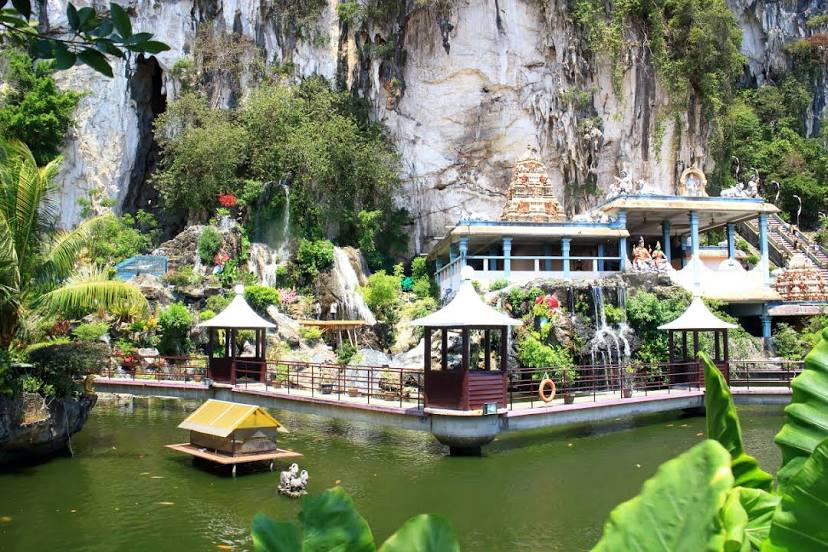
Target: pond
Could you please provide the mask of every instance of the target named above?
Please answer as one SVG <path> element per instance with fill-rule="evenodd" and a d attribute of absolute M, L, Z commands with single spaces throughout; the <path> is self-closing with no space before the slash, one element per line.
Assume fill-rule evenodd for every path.
<path fill-rule="evenodd" d="M 705 419 L 675 415 L 618 420 L 611 426 L 582 427 L 565 431 L 538 431 L 501 437 L 485 450 L 484 458 L 452 458 L 427 434 L 280 412 L 275 414 L 291 431 L 279 444 L 306 454 L 300 465 L 311 473 L 310 492 L 317 493 L 340 481 L 371 526 L 379 544 L 411 515 L 428 512 L 441 513 L 453 522 L 464 550 L 586 550 L 598 540 L 604 520 L 616 504 L 637 494 L 643 481 L 654 473 L 659 464 L 700 441 Z M 262 472 L 231 477 L 192 466 L 191 459 L 163 448 L 165 444 L 186 441 L 186 433 L 175 427 L 195 405 L 169 401 L 136 399 L 134 407 L 98 406 L 84 429 L 71 440 L 75 458 L 60 458 L 44 464 L 0 474 L 0 550 L 110 551 L 115 550 L 252 550 L 249 527 L 254 514 L 262 510 L 277 519 L 294 519 L 300 503 L 277 495 L 278 473 Z M 772 440 L 784 420 L 781 408 L 740 408 L 746 447 L 767 471 L 776 472 L 781 457 Z"/>

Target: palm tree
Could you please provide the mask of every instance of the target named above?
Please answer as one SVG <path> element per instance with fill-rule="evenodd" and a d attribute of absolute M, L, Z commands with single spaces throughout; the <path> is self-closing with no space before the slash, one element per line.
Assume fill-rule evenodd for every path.
<path fill-rule="evenodd" d="M 146 310 L 147 302 L 136 286 L 121 281 L 110 280 L 99 270 L 77 271 L 78 261 L 96 226 L 106 215 L 87 220 L 72 231 L 59 231 L 56 226 L 58 210 L 52 182 L 61 160 L 57 159 L 39 168 L 28 147 L 17 140 L 0 144 L 0 349 L 7 348 L 18 334 L 22 319 L 37 315 L 89 311 L 98 308 L 106 309 L 118 305 L 132 305 Z"/>

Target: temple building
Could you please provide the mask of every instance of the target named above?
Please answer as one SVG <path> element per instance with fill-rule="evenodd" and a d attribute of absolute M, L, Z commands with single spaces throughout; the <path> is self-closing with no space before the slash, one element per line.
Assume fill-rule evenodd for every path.
<path fill-rule="evenodd" d="M 514 166 L 505 205 L 498 220 L 463 219 L 447 230 L 430 251 L 429 256 L 437 264 L 436 277 L 443 295 L 452 294 L 461 284 L 461 269 L 467 265 L 475 268 L 475 278 L 483 284 L 500 279 L 513 283 L 525 283 L 535 279 L 592 280 L 615 274 L 633 272 L 659 272 L 668 275 L 672 282 L 698 295 L 736 305 L 739 316 L 767 316 L 767 303 L 781 300 L 771 283 L 768 249 L 768 216 L 779 211 L 776 206 L 765 201 L 755 189 L 724 190 L 721 197 L 709 197 L 706 192 L 706 177 L 700 169 L 689 168 L 684 171 L 674 195 L 662 195 L 640 179 L 635 183 L 629 175 L 618 177 L 602 202 L 590 212 L 567 218 L 551 186 L 546 167 L 535 149 L 530 147 Z M 753 268 L 745 269 L 735 246 L 737 225 L 757 220 L 759 261 Z M 727 235 L 726 247 L 703 247 L 699 238 L 702 233 L 723 228 Z"/>

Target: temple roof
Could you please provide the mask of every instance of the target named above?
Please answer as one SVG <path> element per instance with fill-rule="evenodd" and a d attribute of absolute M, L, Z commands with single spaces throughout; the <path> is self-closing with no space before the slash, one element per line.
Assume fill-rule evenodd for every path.
<path fill-rule="evenodd" d="M 709 310 L 700 297 L 696 296 L 682 315 L 670 322 L 659 326 L 658 329 L 663 330 L 716 330 L 735 329 L 737 326 L 720 319 Z"/>
<path fill-rule="evenodd" d="M 501 220 L 515 222 L 535 222 L 539 223 L 561 221 L 565 220 L 561 206 L 553 190 L 545 164 L 541 160 L 536 149 L 530 146 L 513 167 L 512 175 L 507 196 L 507 200 L 501 215 Z"/>
<path fill-rule="evenodd" d="M 467 266 L 462 269 L 463 281 L 454 298 L 445 306 L 439 310 L 427 316 L 412 321 L 410 325 L 417 326 L 451 328 L 472 327 L 491 327 L 514 326 L 522 325 L 521 321 L 508 316 L 488 305 L 479 297 L 472 284 L 472 278 L 475 270 L 471 267 Z"/>
<path fill-rule="evenodd" d="M 244 289 L 243 286 L 236 286 L 236 296 L 224 310 L 214 317 L 197 325 L 201 327 L 248 329 L 276 328 L 276 325 L 263 318 L 258 314 L 248 305 L 243 296 Z"/>

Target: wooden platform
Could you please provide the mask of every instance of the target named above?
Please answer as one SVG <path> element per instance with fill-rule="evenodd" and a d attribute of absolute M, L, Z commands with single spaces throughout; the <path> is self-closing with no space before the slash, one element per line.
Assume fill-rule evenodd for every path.
<path fill-rule="evenodd" d="M 323 330 L 348 330 L 358 328 L 366 324 L 365 320 L 323 320 L 301 319 L 297 321 L 301 326 L 306 326 L 317 327 Z"/>
<path fill-rule="evenodd" d="M 282 449 L 278 449 L 274 452 L 255 454 L 248 454 L 236 456 L 230 456 L 222 454 L 218 454 L 197 448 L 188 443 L 165 445 L 166 448 L 208 460 L 223 465 L 233 465 L 253 462 L 277 460 L 298 458 L 304 455 L 290 450 Z"/>

